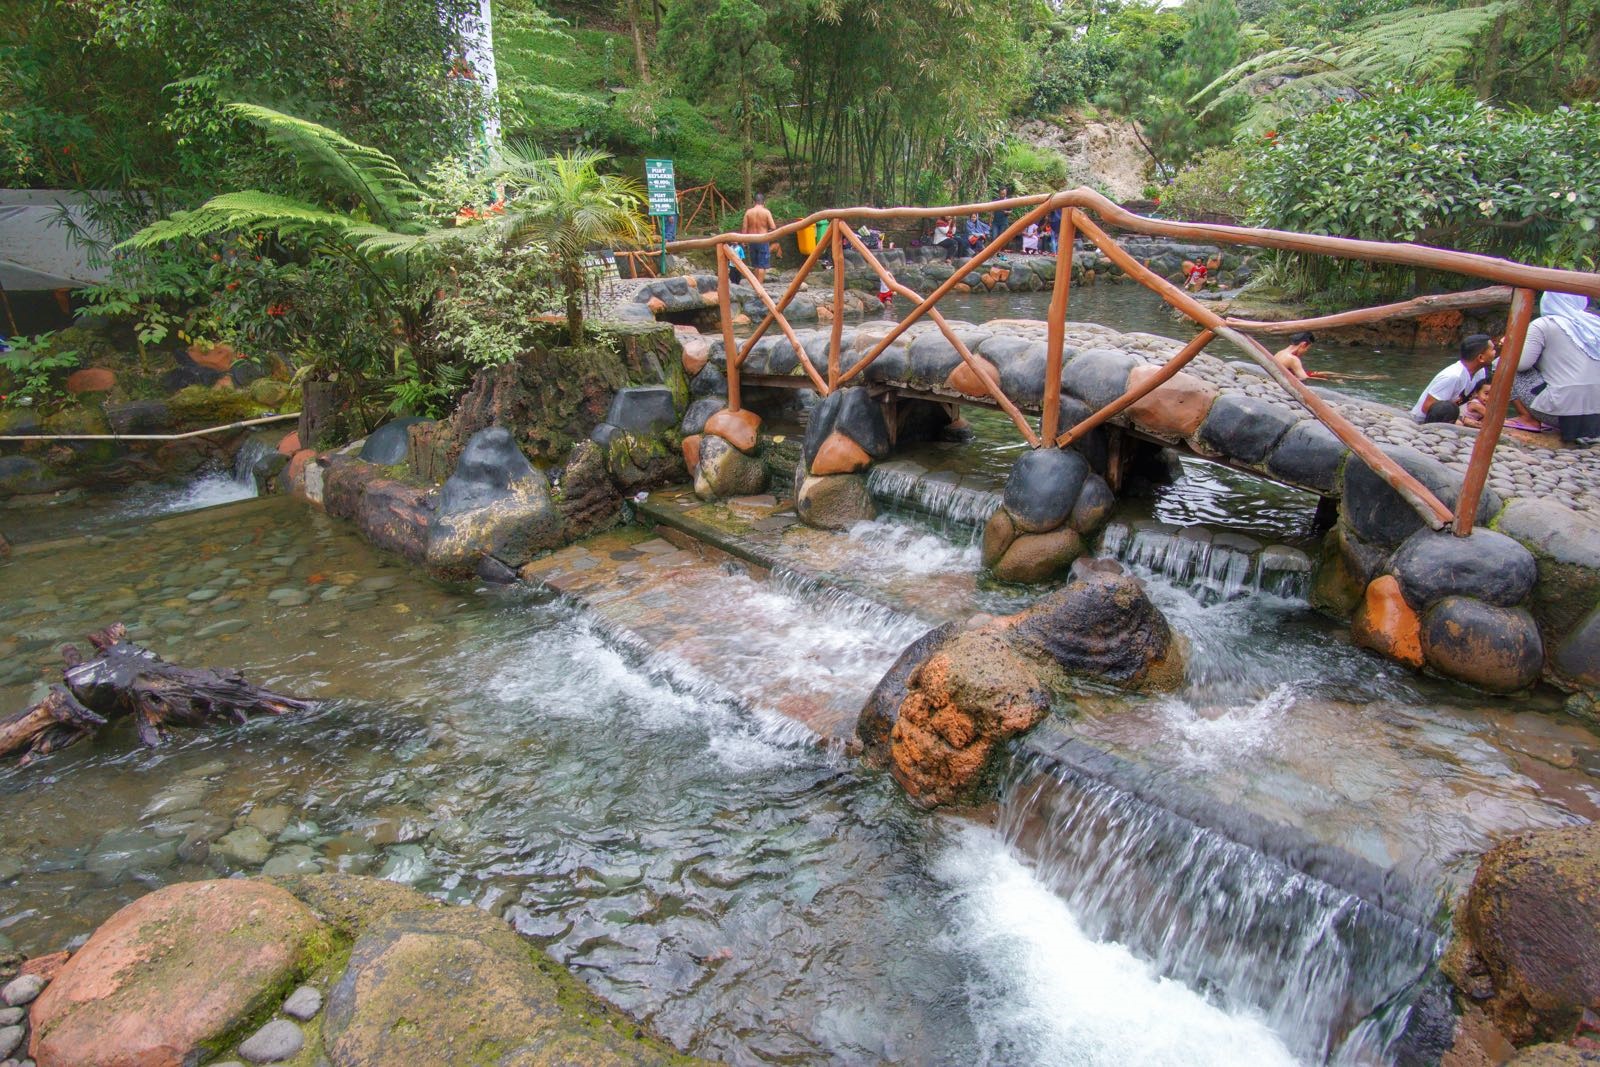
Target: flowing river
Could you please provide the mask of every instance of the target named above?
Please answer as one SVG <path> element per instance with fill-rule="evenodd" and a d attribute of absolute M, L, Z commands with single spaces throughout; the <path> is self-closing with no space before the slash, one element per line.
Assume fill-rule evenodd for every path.
<path fill-rule="evenodd" d="M 139 749 L 127 725 L 29 768 L 0 768 L 0 936 L 32 954 L 76 944 L 115 909 L 161 883 L 237 873 L 339 870 L 377 875 L 498 914 L 603 994 L 693 1053 L 736 1063 L 1257 1064 L 1392 1063 L 1445 931 L 1441 906 L 1498 834 L 1600 816 L 1600 758 L 1593 735 L 1548 714 L 1554 698 L 1509 703 L 1410 675 L 1351 646 L 1343 629 L 1304 603 L 1311 500 L 1197 461 L 1152 499 L 1124 501 L 1100 548 L 1140 572 L 1192 651 L 1186 687 L 1160 699 L 1091 692 L 1018 747 L 998 804 L 972 813 L 931 815 L 914 809 L 886 776 L 864 769 L 794 721 L 790 699 L 854 708 L 909 641 L 941 620 L 1021 607 L 1031 596 L 981 579 L 975 537 L 1018 446 L 1001 422 L 979 414 L 977 442 L 914 449 L 873 479 L 885 516 L 840 535 L 789 527 L 763 548 L 794 567 L 762 580 L 629 529 L 593 542 L 592 553 L 627 577 L 585 605 L 544 593 L 444 588 L 416 576 L 338 523 L 282 497 L 184 511 L 214 490 L 248 494 L 224 473 L 161 496 L 80 501 L 89 535 L 22 547 L 0 570 L 0 710 L 22 708 L 59 672 L 59 646 L 116 619 L 168 659 L 242 669 L 254 682 L 325 702 L 313 711 Z"/>

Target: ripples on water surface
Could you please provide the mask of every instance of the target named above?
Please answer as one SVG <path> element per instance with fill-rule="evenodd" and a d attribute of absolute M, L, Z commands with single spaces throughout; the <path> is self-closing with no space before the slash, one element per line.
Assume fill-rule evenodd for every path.
<path fill-rule="evenodd" d="M 1124 1063 L 1287 1062 L 1281 1042 L 1249 1015 L 1226 1013 L 1114 945 L 1095 944 L 992 831 L 911 810 L 891 782 L 813 746 L 677 663 L 645 660 L 560 603 L 453 592 L 417 580 L 340 528 L 288 501 L 268 500 L 156 524 L 104 546 L 19 556 L 4 568 L 0 607 L 11 622 L 0 642 L 11 668 L 0 679 L 0 704 L 19 707 L 54 667 L 55 645 L 115 616 L 171 659 L 239 667 L 260 682 L 331 699 L 316 712 L 207 735 L 184 734 L 159 752 L 138 751 L 127 728 L 30 768 L 0 770 L 0 852 L 24 867 L 0 899 L 0 931 L 30 953 L 56 949 L 153 885 L 235 869 L 190 847 L 248 816 L 280 827 L 268 869 L 343 869 L 378 874 L 499 912 L 610 999 L 649 1019 L 680 1046 L 735 1062 Z M 785 609 L 780 588 L 770 604 L 746 603 L 752 626 Z M 849 605 L 829 616 L 841 630 L 854 625 Z M 798 657 L 810 648 L 800 630 L 788 635 Z"/>

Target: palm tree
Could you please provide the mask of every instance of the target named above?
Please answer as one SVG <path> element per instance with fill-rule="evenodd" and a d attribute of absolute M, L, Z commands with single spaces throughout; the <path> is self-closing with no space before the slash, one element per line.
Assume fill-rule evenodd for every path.
<path fill-rule="evenodd" d="M 579 151 L 545 157 L 524 144 L 505 144 L 489 176 L 506 184 L 509 198 L 506 216 L 507 240 L 511 243 L 535 242 L 544 246 L 555 260 L 558 279 L 564 291 L 566 315 L 572 344 L 583 341 L 583 306 L 598 281 L 585 259 L 593 249 L 643 243 L 649 237 L 642 210 L 646 201 L 639 183 L 627 177 L 600 173 L 600 165 L 611 157 L 603 152 Z"/>

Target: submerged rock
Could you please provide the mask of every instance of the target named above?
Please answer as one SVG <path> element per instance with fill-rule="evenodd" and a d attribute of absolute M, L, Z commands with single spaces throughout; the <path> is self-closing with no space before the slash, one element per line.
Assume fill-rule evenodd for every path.
<path fill-rule="evenodd" d="M 877 511 L 869 490 L 866 477 L 861 474 L 803 475 L 796 491 L 796 511 L 801 520 L 808 525 L 819 529 L 844 530 L 859 521 L 875 518 Z"/>

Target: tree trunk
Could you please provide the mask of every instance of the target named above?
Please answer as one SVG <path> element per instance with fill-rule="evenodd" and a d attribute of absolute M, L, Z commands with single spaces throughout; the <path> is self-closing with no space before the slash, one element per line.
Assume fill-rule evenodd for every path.
<path fill-rule="evenodd" d="M 629 0 L 627 9 L 629 22 L 633 43 L 639 80 L 642 85 L 650 85 L 651 79 L 639 15 L 639 0 Z"/>
<path fill-rule="evenodd" d="M 582 344 L 584 339 L 584 331 L 583 312 L 581 294 L 576 288 L 569 286 L 566 293 L 566 314 L 571 344 L 576 347 Z"/>
<path fill-rule="evenodd" d="M 161 744 L 170 726 L 201 727 L 225 722 L 242 723 L 251 715 L 276 715 L 311 707 L 312 703 L 254 687 L 236 672 L 186 668 L 165 662 L 152 652 L 126 641 L 125 628 L 118 622 L 88 637 L 98 655 L 86 661 L 74 646 L 63 647 L 64 685 L 55 685 L 41 702 L 0 722 L 0 757 L 20 752 L 22 764 L 90 736 L 114 718 L 133 717 L 142 744 L 153 747 Z"/>

